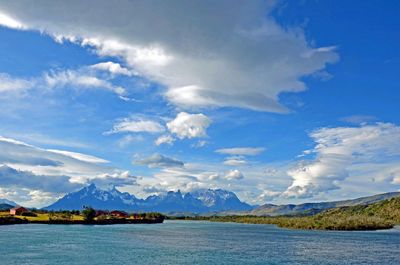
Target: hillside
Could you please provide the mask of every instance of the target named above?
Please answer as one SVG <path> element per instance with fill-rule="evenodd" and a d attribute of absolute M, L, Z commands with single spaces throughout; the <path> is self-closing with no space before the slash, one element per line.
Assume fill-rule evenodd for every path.
<path fill-rule="evenodd" d="M 400 225 L 400 198 L 394 198 L 374 203 L 352 206 L 345 206 L 324 211 L 324 212 L 311 216 L 292 217 L 284 216 L 271 217 L 267 216 L 228 216 L 196 217 L 187 217 L 179 219 L 202 220 L 220 222 L 234 222 L 241 223 L 264 224 L 275 224 L 280 227 L 298 229 L 325 230 L 369 230 L 386 229 L 391 228 L 395 225 Z"/>
<path fill-rule="evenodd" d="M 329 210 L 325 211 L 317 216 L 319 216 L 323 218 L 327 217 L 331 217 L 335 216 L 335 217 L 358 216 L 373 216 L 381 218 L 392 221 L 397 224 L 400 224 L 400 197 L 394 198 L 387 200 L 365 205 L 359 205 L 347 207 L 342 207 Z"/>
<path fill-rule="evenodd" d="M 329 202 L 311 203 L 307 203 L 296 205 L 292 204 L 284 205 L 280 205 L 266 204 L 252 210 L 241 213 L 237 212 L 236 214 L 241 215 L 272 216 L 293 215 L 306 215 L 308 211 L 309 213 L 314 214 L 320 212 L 324 210 L 329 209 L 346 206 L 364 205 L 389 199 L 394 198 L 400 197 L 400 192 L 390 192 L 371 196 L 348 200 Z"/>
<path fill-rule="evenodd" d="M 365 205 L 347 206 L 337 208 L 328 210 L 313 216 L 299 217 L 284 217 L 279 220 L 278 226 L 290 228 L 329 230 L 365 230 L 391 228 L 396 224 L 400 224 L 400 198 L 393 198 L 391 199 Z"/>

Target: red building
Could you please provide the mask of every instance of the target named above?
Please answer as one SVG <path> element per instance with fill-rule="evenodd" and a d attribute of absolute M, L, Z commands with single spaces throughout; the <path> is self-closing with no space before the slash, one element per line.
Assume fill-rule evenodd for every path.
<path fill-rule="evenodd" d="M 140 219 L 140 216 L 138 214 L 134 214 L 133 217 L 135 219 Z"/>
<path fill-rule="evenodd" d="M 109 215 L 108 211 L 98 210 L 96 210 L 95 217 L 102 216 L 108 216 Z"/>
<path fill-rule="evenodd" d="M 23 207 L 18 206 L 20 207 L 15 207 L 11 209 L 10 210 L 10 215 L 20 215 L 24 212 L 25 212 L 29 211 Z"/>
<path fill-rule="evenodd" d="M 111 216 L 120 217 L 127 218 L 128 216 L 128 214 L 126 212 L 122 211 L 114 210 L 116 211 L 113 211 L 111 212 Z"/>

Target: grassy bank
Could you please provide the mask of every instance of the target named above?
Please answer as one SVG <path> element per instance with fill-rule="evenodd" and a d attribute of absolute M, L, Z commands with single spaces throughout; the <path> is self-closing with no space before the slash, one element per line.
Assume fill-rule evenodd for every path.
<path fill-rule="evenodd" d="M 33 214 L 37 216 L 14 215 L 10 215 L 8 211 L 0 212 L 0 225 L 17 224 L 27 223 L 50 224 L 97 224 L 99 225 L 116 224 L 155 223 L 162 223 L 164 219 L 164 216 L 158 213 L 148 213 L 145 215 L 143 215 L 139 218 L 135 218 L 133 215 L 127 218 L 116 217 L 112 216 L 102 216 L 96 217 L 91 220 L 85 220 L 83 216 L 79 214 L 73 214 L 68 211 L 38 213 L 37 211 Z"/>
<path fill-rule="evenodd" d="M 337 208 L 325 211 L 321 213 L 312 216 L 290 217 L 280 216 L 276 217 L 260 216 L 225 216 L 203 217 L 169 217 L 169 219 L 200 220 L 218 222 L 230 222 L 256 224 L 273 224 L 283 228 L 322 230 L 370 230 L 387 229 L 391 228 L 395 225 L 400 223 L 400 198 L 395 198 L 371 204 Z"/>

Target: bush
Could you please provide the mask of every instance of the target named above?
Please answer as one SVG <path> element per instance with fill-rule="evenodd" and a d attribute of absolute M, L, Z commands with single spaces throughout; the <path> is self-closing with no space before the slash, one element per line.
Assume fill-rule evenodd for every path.
<path fill-rule="evenodd" d="M 85 221 L 88 222 L 92 222 L 95 216 L 96 212 L 93 208 L 89 207 L 87 207 L 82 211 L 82 215 Z"/>
<path fill-rule="evenodd" d="M 24 212 L 20 215 L 24 216 L 37 217 L 37 214 L 32 212 Z"/>
<path fill-rule="evenodd" d="M 162 219 L 166 218 L 160 213 L 156 212 L 148 212 L 150 213 L 146 213 L 145 218 L 146 219 Z"/>
<path fill-rule="evenodd" d="M 72 209 L 71 214 L 76 215 L 80 215 L 80 211 L 78 210 L 73 210 Z"/>

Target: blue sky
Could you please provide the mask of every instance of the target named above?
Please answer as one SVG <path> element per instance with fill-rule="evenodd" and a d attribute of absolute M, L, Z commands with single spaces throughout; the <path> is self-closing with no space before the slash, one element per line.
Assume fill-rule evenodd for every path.
<path fill-rule="evenodd" d="M 400 7 L 397 1 L 310 1 L 253 1 L 249 3 L 214 2 L 202 1 L 165 3 L 156 1 L 111 3 L 94 1 L 59 3 L 40 1 L 34 5 L 28 1 L 0 2 L 0 196 L 30 206 L 45 206 L 63 195 L 93 182 L 103 187 L 115 185 L 140 197 L 180 189 L 185 192 L 200 188 L 221 188 L 233 191 L 244 201 L 255 204 L 335 200 L 400 190 L 400 134 L 398 76 L 400 58 L 396 45 L 399 41 L 397 17 Z"/>

